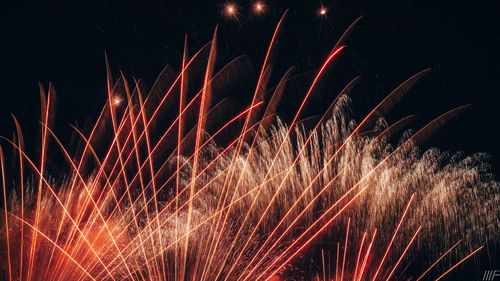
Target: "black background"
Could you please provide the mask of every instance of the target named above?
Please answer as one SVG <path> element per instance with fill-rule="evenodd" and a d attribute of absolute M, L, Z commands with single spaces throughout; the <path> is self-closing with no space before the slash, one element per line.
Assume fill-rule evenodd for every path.
<path fill-rule="evenodd" d="M 184 36 L 188 35 L 191 54 L 210 40 L 216 25 L 219 25 L 218 62 L 222 64 L 241 54 L 248 55 L 258 71 L 275 25 L 285 10 L 290 9 L 279 42 L 275 73 L 282 74 L 290 66 L 297 66 L 295 74 L 318 69 L 341 33 L 359 16 L 365 16 L 346 43 L 349 48 L 340 60 L 346 61 L 339 65 L 341 78 L 327 77 L 338 90 L 356 75 L 362 75 L 362 83 L 357 89 L 361 97 L 356 103 L 361 115 L 374 106 L 399 83 L 419 71 L 429 67 L 434 71 L 414 88 L 414 93 L 395 110 L 396 117 L 417 113 L 423 123 L 454 107 L 470 103 L 476 105 L 475 110 L 463 115 L 434 137 L 431 143 L 445 150 L 490 153 L 495 170 L 498 174 L 499 149 L 497 144 L 498 122 L 497 105 L 500 100 L 497 86 L 499 37 L 495 17 L 499 6 L 493 1 L 359 1 L 268 1 L 267 13 L 260 16 L 251 15 L 251 1 L 236 1 L 240 13 L 237 20 L 225 18 L 221 12 L 225 3 L 221 1 L 80 1 L 8 1 L 2 4 L 1 29 L 2 34 L 0 76 L 0 134 L 10 137 L 13 131 L 12 113 L 19 118 L 27 137 L 38 128 L 39 112 L 38 81 L 47 87 L 49 81 L 54 83 L 57 94 L 57 133 L 63 136 L 71 131 L 66 123 L 83 122 L 87 117 L 96 118 L 105 100 L 105 78 L 104 51 L 108 52 L 114 73 L 121 69 L 126 75 L 144 79 L 149 86 L 167 63 L 179 69 L 183 48 Z M 318 16 L 318 8 L 322 5 L 328 8 L 327 18 Z M 281 113 L 286 116 L 297 108 L 285 106 Z M 332 91 L 327 99 L 331 101 L 336 93 Z M 287 102 L 293 104 L 299 102 L 298 98 Z"/>
<path fill-rule="evenodd" d="M 219 24 L 219 61 L 226 62 L 240 54 L 247 54 L 257 68 L 261 63 L 272 32 L 281 15 L 289 8 L 289 12 L 281 37 L 281 48 L 276 52 L 280 57 L 277 72 L 295 64 L 300 72 L 317 69 L 341 34 L 360 14 L 365 16 L 347 42 L 349 49 L 349 78 L 361 73 L 368 106 L 372 106 L 399 83 L 418 71 L 430 67 L 434 72 L 420 84 L 415 101 L 404 109 L 408 114 L 440 114 L 453 107 L 469 103 L 476 104 L 480 110 L 464 119 L 474 120 L 473 124 L 462 119 L 461 136 L 454 142 L 465 142 L 461 149 L 469 149 L 469 141 L 474 143 L 470 149 L 498 154 L 495 135 L 498 128 L 496 109 L 499 100 L 497 92 L 498 34 L 495 28 L 497 7 L 494 2 L 468 1 L 358 1 L 333 1 L 322 4 L 329 9 L 327 17 L 319 17 L 316 12 L 322 3 L 311 1 L 276 1 L 268 3 L 268 13 L 259 17 L 250 15 L 250 1 L 238 1 L 240 14 L 237 20 L 226 19 L 220 14 L 225 2 L 209 1 L 192 2 L 144 1 L 103 1 L 98 3 L 69 1 L 37 2 L 14 1 L 5 3 L 2 8 L 1 77 L 0 85 L 2 133 L 8 133 L 8 121 L 10 113 L 14 113 L 26 127 L 38 118 L 37 110 L 39 106 L 38 81 L 46 85 L 52 80 L 57 90 L 59 119 L 70 123 L 98 112 L 105 100 L 105 81 L 104 50 L 108 52 L 114 72 L 121 70 L 127 75 L 143 78 L 150 86 L 165 64 L 179 67 L 186 33 L 192 53 L 210 40 L 216 25 Z"/>
<path fill-rule="evenodd" d="M 499 5 L 494 1 L 452 0 L 436 1 L 414 0 L 388 1 L 357 0 L 317 1 L 267 1 L 267 13 L 257 16 L 251 14 L 251 1 L 237 1 L 239 12 L 238 19 L 228 19 L 222 15 L 224 1 L 145 1 L 131 0 L 94 2 L 61 0 L 57 1 L 6 1 L 1 5 L 0 80 L 0 134 L 9 137 L 14 131 L 11 113 L 19 118 L 25 134 L 28 138 L 37 136 L 39 113 L 38 81 L 47 86 L 49 81 L 54 83 L 57 94 L 56 132 L 63 137 L 71 131 L 67 123 L 82 123 L 89 117 L 95 120 L 106 99 L 104 52 L 108 53 L 114 74 L 121 70 L 128 76 L 141 78 L 150 86 L 163 67 L 168 63 L 178 70 L 181 62 L 184 38 L 187 33 L 191 54 L 207 43 L 218 24 L 218 66 L 241 54 L 247 54 L 258 71 L 274 28 L 282 14 L 289 9 L 274 59 L 276 63 L 275 73 L 282 74 L 289 66 L 296 65 L 296 74 L 318 69 L 343 31 L 359 16 L 365 16 L 346 42 L 347 49 L 322 87 L 330 89 L 318 99 L 331 101 L 342 87 L 357 74 L 363 77 L 353 97 L 354 111 L 361 115 L 381 101 L 392 89 L 415 73 L 429 67 L 433 71 L 419 83 L 387 119 L 391 122 L 410 114 L 418 115 L 422 124 L 455 107 L 466 104 L 475 104 L 474 110 L 462 115 L 432 137 L 429 144 L 445 150 L 490 153 L 495 175 L 500 175 L 500 154 L 497 135 L 499 127 L 498 55 L 500 44 L 497 18 Z M 285 101 L 280 113 L 286 117 L 296 110 L 300 97 L 293 96 Z M 318 9 L 322 4 L 329 9 L 326 17 L 318 16 Z M 308 114 L 321 114 L 321 107 L 311 106 Z"/>

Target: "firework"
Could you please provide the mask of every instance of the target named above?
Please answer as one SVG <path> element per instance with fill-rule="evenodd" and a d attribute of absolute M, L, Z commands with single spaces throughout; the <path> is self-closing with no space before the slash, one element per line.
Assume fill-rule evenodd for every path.
<path fill-rule="evenodd" d="M 4 207 L 2 222 L 2 278 L 12 280 L 278 280 L 291 276 L 304 275 L 304 279 L 322 276 L 323 280 L 383 280 L 407 278 L 408 258 L 423 260 L 417 268 L 420 278 L 432 276 L 439 279 L 498 238 L 499 185 L 488 172 L 484 155 L 447 154 L 434 149 L 420 151 L 417 146 L 449 120 L 469 107 L 465 106 L 448 111 L 413 134 L 405 129 L 413 117 L 409 116 L 393 124 L 387 124 L 382 118 L 428 70 L 416 74 L 400 85 L 359 122 L 351 119 L 349 95 L 359 78 L 354 79 L 342 90 L 325 113 L 311 127 L 301 122 L 302 112 L 324 71 L 342 53 L 344 39 L 357 21 L 346 31 L 317 72 L 290 124 L 285 124 L 276 117 L 276 109 L 292 71 L 287 71 L 277 85 L 268 85 L 271 70 L 269 59 L 281 26 L 280 21 L 269 45 L 250 103 L 240 111 L 220 95 L 244 60 L 239 58 L 215 72 L 216 39 L 189 58 L 186 44 L 180 73 L 174 75 L 166 67 L 148 93 L 136 79 L 131 84 L 122 74 L 115 82 L 108 65 L 108 101 L 96 122 L 87 133 L 74 129 L 82 144 L 75 149 L 64 146 L 50 127 L 54 90 L 51 86 L 47 94 L 42 90 L 42 133 L 39 159 L 31 159 L 25 152 L 20 127 L 14 140 L 3 139 L 15 149 L 12 157 L 19 162 L 17 180 L 6 179 L 6 161 L 1 158 Z M 54 144 L 66 159 L 67 174 L 61 178 L 51 174 L 47 166 Z M 315 275 L 304 269 L 320 251 L 322 259 L 322 272 Z M 328 240 L 334 244 L 326 250 L 335 256 L 327 269 L 323 249 Z M 225 9 L 229 17 L 237 14 L 237 7 L 229 3 Z M 196 66 L 206 65 L 201 74 Z M 401 139 L 396 145 L 390 142 L 394 138 Z"/>
<path fill-rule="evenodd" d="M 254 14 L 259 15 L 265 13 L 266 9 L 266 5 L 262 2 L 258 1 L 253 4 L 253 10 Z"/>
<path fill-rule="evenodd" d="M 224 7 L 223 14 L 228 18 L 237 18 L 238 14 L 238 7 L 236 4 L 232 3 L 227 3 Z M 262 8 L 262 5 L 260 10 L 259 8 L 259 13 Z"/>

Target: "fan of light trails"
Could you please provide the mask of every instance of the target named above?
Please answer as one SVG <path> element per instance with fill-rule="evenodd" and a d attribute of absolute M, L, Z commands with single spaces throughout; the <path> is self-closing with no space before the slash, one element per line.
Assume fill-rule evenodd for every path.
<path fill-rule="evenodd" d="M 432 149 L 421 153 L 417 145 L 469 106 L 452 109 L 411 135 L 406 129 L 413 115 L 389 125 L 382 118 L 428 70 L 416 74 L 396 88 L 358 123 L 350 117 L 349 94 L 359 79 L 355 78 L 332 100 L 329 109 L 311 126 L 305 126 L 303 110 L 325 72 L 343 52 L 344 40 L 358 19 L 339 40 L 314 76 L 290 124 L 286 125 L 277 118 L 276 109 L 292 73 L 290 68 L 276 85 L 269 85 L 272 69 L 270 60 L 281 26 L 281 20 L 272 37 L 254 88 L 239 90 L 250 93 L 250 102 L 240 111 L 223 93 L 234 80 L 246 78 L 248 61 L 243 55 L 216 71 L 216 31 L 212 41 L 190 57 L 186 42 L 179 73 L 166 66 L 148 93 L 140 81 L 129 82 L 122 73 L 115 82 L 107 64 L 108 101 L 91 130 L 85 131 L 73 128 L 82 141 L 78 147 L 65 147 L 50 126 L 55 91 L 51 85 L 47 94 L 41 88 L 42 104 L 40 155 L 33 159 L 26 155 L 20 127 L 16 120 L 17 133 L 14 139 L 2 139 L 15 151 L 10 155 L 18 164 L 18 169 L 8 167 L 1 152 L 3 199 L 1 266 L 7 280 L 273 280 L 287 276 L 296 276 L 298 269 L 319 251 L 321 241 L 340 241 L 330 251 L 336 251 L 335 271 L 321 276 L 353 280 L 387 280 L 403 275 L 409 263 L 406 257 L 423 258 L 429 262 L 418 265 L 423 277 L 444 276 L 498 236 L 499 186 L 488 173 L 483 155 L 451 155 Z M 51 174 L 49 166 L 54 146 L 63 154 L 67 172 L 64 176 Z M 402 139 L 395 147 L 389 141 L 395 137 Z M 19 173 L 12 180 L 5 177 L 12 174 Z"/>

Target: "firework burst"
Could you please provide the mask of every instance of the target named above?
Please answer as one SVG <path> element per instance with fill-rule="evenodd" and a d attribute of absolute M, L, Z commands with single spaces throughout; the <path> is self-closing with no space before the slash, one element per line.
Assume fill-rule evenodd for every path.
<path fill-rule="evenodd" d="M 6 178 L 6 162 L 1 152 L 1 161 L 4 207 L 2 219 L 2 278 L 9 280 L 278 280 L 303 274 L 303 279 L 344 280 L 387 280 L 408 278 L 407 269 L 413 265 L 418 279 L 432 276 L 439 279 L 498 238 L 499 185 L 488 172 L 484 155 L 447 154 L 434 149 L 420 151 L 417 146 L 452 118 L 469 107 L 464 106 L 446 112 L 413 134 L 405 129 L 414 116 L 409 116 L 393 124 L 387 124 L 383 117 L 428 70 L 416 74 L 400 85 L 358 123 L 350 115 L 349 94 L 359 78 L 354 79 L 341 91 L 324 114 L 310 125 L 302 120 L 302 112 L 324 71 L 342 53 L 344 39 L 357 21 L 346 31 L 317 72 L 290 124 L 285 124 L 276 117 L 276 109 L 292 71 L 287 71 L 277 85 L 268 85 L 271 72 L 269 59 L 281 26 L 280 21 L 269 45 L 250 103 L 241 111 L 220 95 L 245 58 L 239 57 L 215 72 L 216 39 L 189 58 L 186 44 L 180 73 L 176 74 L 166 67 L 148 93 L 136 79 L 131 84 L 122 74 L 115 82 L 108 66 L 108 101 L 94 125 L 86 133 L 74 128 L 82 143 L 76 148 L 65 147 L 49 126 L 54 100 L 54 89 L 50 86 L 47 94 L 42 90 L 42 128 L 40 154 L 36 160 L 26 155 L 19 123 L 16 139 L 3 139 L 15 149 L 11 157 L 18 161 L 17 179 Z M 54 144 L 65 158 L 66 176 L 51 175 L 48 164 Z M 238 11 L 229 3 L 225 11 L 232 16 Z M 321 253 L 321 263 L 310 261 Z M 423 261 L 414 266 L 409 257 Z M 325 246 L 331 258 L 325 263 Z M 201 73 L 196 67 L 206 65 Z M 394 138 L 401 140 L 396 144 L 390 142 Z"/>

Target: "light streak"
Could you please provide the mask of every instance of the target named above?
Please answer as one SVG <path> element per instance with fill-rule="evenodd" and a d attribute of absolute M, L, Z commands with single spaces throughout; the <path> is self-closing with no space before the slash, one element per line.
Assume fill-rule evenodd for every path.
<path fill-rule="evenodd" d="M 167 83 L 157 80 L 149 94 L 145 93 L 137 79 L 130 84 L 122 73 L 115 83 L 106 57 L 107 83 L 107 102 L 88 136 L 74 126 L 83 143 L 82 150 L 65 146 L 50 127 L 53 98 L 51 85 L 47 97 L 42 89 L 42 138 L 36 162 L 26 154 L 19 123 L 15 120 L 17 140 L 2 139 L 11 145 L 19 158 L 20 200 L 9 192 L 5 161 L 0 150 L 5 227 L 0 231 L 7 258 L 0 265 L 8 269 L 8 280 L 124 280 L 128 281 L 207 280 L 278 280 L 306 249 L 315 250 L 313 242 L 325 237 L 345 237 L 345 241 L 332 241 L 333 266 L 326 270 L 325 249 L 321 250 L 322 272 L 315 275 L 318 280 L 373 280 L 393 278 L 413 245 L 415 255 L 426 250 L 417 248 L 424 239 L 436 246 L 448 245 L 436 239 L 431 230 L 438 229 L 453 238 L 457 236 L 452 227 L 457 218 L 471 222 L 472 233 L 484 233 L 484 228 L 496 223 L 494 215 L 498 213 L 498 198 L 487 201 L 488 207 L 475 208 L 490 192 L 498 192 L 497 183 L 481 176 L 481 169 L 454 162 L 442 169 L 435 168 L 436 163 L 443 163 L 446 155 L 438 153 L 422 156 L 414 152 L 417 145 L 469 106 L 458 107 L 440 116 L 393 148 L 386 140 L 405 128 L 413 115 L 381 128 L 376 124 L 428 70 L 418 73 L 400 85 L 377 105 L 356 126 L 346 109 L 347 97 L 359 78 L 355 78 L 345 87 L 311 129 L 302 127 L 303 112 L 326 69 L 345 47 L 344 39 L 359 19 L 342 35 L 315 74 L 289 125 L 281 124 L 275 117 L 279 102 L 291 78 L 291 67 L 273 88 L 271 57 L 281 29 L 282 18 L 275 29 L 264 57 L 250 103 L 225 114 L 224 100 L 218 104 L 218 92 L 224 85 L 224 79 L 243 59 L 236 58 L 213 76 L 216 63 L 216 37 L 188 60 L 187 38 L 179 72 Z M 55 143 L 64 157 L 68 180 L 49 174 L 49 139 Z M 482 249 L 473 238 L 468 237 L 475 250 L 443 273 L 437 281 Z M 209 44 L 210 48 L 204 72 L 193 75 L 195 60 L 204 59 Z M 418 281 L 455 249 L 461 239 L 420 275 Z M 239 11 L 235 3 L 226 3 L 223 13 L 229 17 L 236 17 Z M 253 14 L 263 14 L 266 9 L 265 2 L 253 2 Z M 24 163 L 34 177 L 32 181 L 25 181 Z M 360 241 L 359 249 L 352 253 L 349 240 Z M 326 17 L 326 7 L 317 12 Z M 409 243 L 397 237 L 411 237 Z M 408 199 L 405 209 L 398 205 Z M 492 214 L 486 215 L 481 210 L 491 210 Z M 448 203 L 444 213 L 442 201 Z M 221 146 L 218 138 L 226 138 Z"/>

